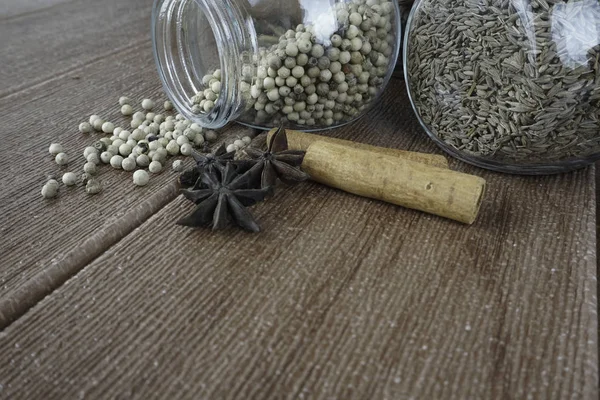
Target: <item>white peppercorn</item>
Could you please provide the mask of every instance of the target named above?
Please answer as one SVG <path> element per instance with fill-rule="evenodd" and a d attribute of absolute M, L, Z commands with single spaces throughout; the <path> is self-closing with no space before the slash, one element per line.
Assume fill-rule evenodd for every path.
<path fill-rule="evenodd" d="M 179 154 L 180 147 L 175 140 L 171 140 L 167 145 L 166 148 L 166 150 L 170 155 L 174 156 L 178 154 Z"/>
<path fill-rule="evenodd" d="M 189 145 L 190 141 L 185 135 L 182 135 L 175 139 L 176 143 L 180 146 L 187 143 L 188 143 Z M 194 135 L 195 137 L 195 134 Z"/>
<path fill-rule="evenodd" d="M 93 124 L 96 119 L 100 119 L 101 118 L 97 115 L 91 115 L 89 119 L 89 124 L 93 126 Z"/>
<path fill-rule="evenodd" d="M 306 72 L 309 78 L 316 78 L 320 75 L 320 71 L 321 72 L 319 68 L 315 66 L 308 69 L 308 71 Z"/>
<path fill-rule="evenodd" d="M 137 155 L 136 162 L 138 166 L 143 168 L 147 167 L 150 163 L 150 159 L 148 155 L 144 154 Z"/>
<path fill-rule="evenodd" d="M 58 165 L 63 166 L 68 164 L 69 160 L 69 158 L 67 154 L 63 152 L 59 153 L 55 156 L 55 161 Z"/>
<path fill-rule="evenodd" d="M 291 91 L 291 89 L 290 88 L 286 86 L 281 86 L 283 87 L 280 87 L 278 92 L 279 92 L 280 97 L 286 97 L 290 95 Z"/>
<path fill-rule="evenodd" d="M 42 187 L 41 193 L 44 198 L 49 199 L 56 197 L 58 193 L 59 187 L 57 182 L 56 185 L 50 184 L 50 181 Z"/>
<path fill-rule="evenodd" d="M 235 140 L 233 144 L 238 150 L 244 148 L 246 146 L 244 142 L 242 140 L 238 139 L 239 140 Z"/>
<path fill-rule="evenodd" d="M 172 138 L 176 140 L 180 137 L 184 137 L 188 139 L 189 140 L 193 140 L 197 134 L 196 131 L 195 131 L 190 128 L 188 128 L 184 130 L 183 134 L 182 135 L 180 131 L 176 131 L 172 133 Z"/>
<path fill-rule="evenodd" d="M 194 138 L 193 142 L 195 146 L 201 146 L 203 143 L 204 145 L 205 140 L 204 136 L 201 134 L 197 134 Z M 183 149 L 179 149 L 182 153 L 183 155 Z"/>
<path fill-rule="evenodd" d="M 131 128 L 135 129 L 141 126 L 142 125 L 142 121 L 139 119 L 133 118 L 130 124 Z"/>
<path fill-rule="evenodd" d="M 57 191 L 59 188 L 59 182 L 53 177 L 51 177 L 46 183 L 45 185 L 55 188 Z"/>
<path fill-rule="evenodd" d="M 154 141 L 150 142 L 149 142 L 148 146 L 149 150 L 151 150 L 153 151 L 160 147 L 162 147 L 159 142 L 159 140 Z"/>
<path fill-rule="evenodd" d="M 95 179 L 92 178 L 87 181 L 86 186 L 86 192 L 91 195 L 97 194 L 101 192 L 102 190 L 102 186 L 99 180 Z"/>
<path fill-rule="evenodd" d="M 144 99 L 141 104 L 142 108 L 146 110 L 150 110 L 154 108 L 154 102 L 150 99 Z"/>
<path fill-rule="evenodd" d="M 184 170 L 185 166 L 182 160 L 176 160 L 172 163 L 172 167 L 173 171 L 177 172 L 181 172 Z"/>
<path fill-rule="evenodd" d="M 164 109 L 167 111 L 173 110 L 174 106 L 173 106 L 172 102 L 168 101 L 165 101 L 164 104 Z"/>
<path fill-rule="evenodd" d="M 299 51 L 299 46 L 295 43 L 288 43 L 286 47 L 285 48 L 285 52 L 287 56 L 293 57 L 297 56 Z"/>
<path fill-rule="evenodd" d="M 330 81 L 332 77 L 332 72 L 327 69 L 320 71 L 320 77 L 319 77 L 322 82 L 328 82 Z"/>
<path fill-rule="evenodd" d="M 100 158 L 101 161 L 106 164 L 110 163 L 110 161 L 113 155 L 111 152 L 107 151 L 101 153 Z"/>
<path fill-rule="evenodd" d="M 137 186 L 146 186 L 149 182 L 149 178 L 150 180 L 149 174 L 144 170 L 138 170 L 134 172 L 133 177 L 133 183 Z"/>
<path fill-rule="evenodd" d="M 55 156 L 58 154 L 63 152 L 63 146 L 60 144 L 56 143 L 52 143 L 49 147 L 49 153 L 54 156 Z"/>
<path fill-rule="evenodd" d="M 268 77 L 264 79 L 263 84 L 264 89 L 268 90 L 274 88 L 276 86 L 274 78 L 270 77 Z"/>
<path fill-rule="evenodd" d="M 119 98 L 119 104 L 120 106 L 131 105 L 133 104 L 133 101 L 129 98 L 125 96 L 123 96 Z"/>
<path fill-rule="evenodd" d="M 308 64 L 308 62 L 309 58 L 307 54 L 301 53 L 296 57 L 296 65 L 299 66 L 304 66 Z"/>
<path fill-rule="evenodd" d="M 241 139 L 245 145 L 249 145 L 252 141 L 252 138 L 248 137 L 250 136 L 246 136 Z"/>
<path fill-rule="evenodd" d="M 90 175 L 95 175 L 97 172 L 97 165 L 91 162 L 86 162 L 88 163 L 85 163 L 83 168 L 84 172 Z"/>
<path fill-rule="evenodd" d="M 217 96 L 215 92 L 214 93 L 211 89 L 207 89 L 204 91 L 204 95 L 207 101 L 208 100 L 215 101 L 217 98 Z"/>
<path fill-rule="evenodd" d="M 163 148 L 167 146 L 171 139 L 169 139 L 165 137 L 157 139 L 157 142 L 159 146 L 157 147 L 161 147 Z"/>
<path fill-rule="evenodd" d="M 277 72 L 277 75 L 282 78 L 284 79 L 290 76 L 291 72 L 290 69 L 289 69 L 285 67 L 281 67 Z"/>
<path fill-rule="evenodd" d="M 297 42 L 297 49 L 302 53 L 308 53 L 312 48 L 312 44 L 310 40 L 304 39 L 302 39 Z"/>
<path fill-rule="evenodd" d="M 318 44 L 315 44 L 312 48 L 311 52 L 311 56 L 317 58 L 319 58 L 323 56 L 325 52 L 325 51 L 322 45 Z"/>
<path fill-rule="evenodd" d="M 215 82 L 213 82 L 210 87 L 211 87 L 211 90 L 215 93 L 220 93 L 221 89 L 221 82 L 217 81 Z"/>
<path fill-rule="evenodd" d="M 102 127 L 104 123 L 104 121 L 100 118 L 96 118 L 92 123 L 92 127 L 97 131 L 102 131 Z"/>
<path fill-rule="evenodd" d="M 124 141 L 128 140 L 131 135 L 131 132 L 127 130 L 121 130 L 118 134 L 118 138 Z"/>
<path fill-rule="evenodd" d="M 162 170 L 162 164 L 158 161 L 152 161 L 149 165 L 149 170 L 151 173 L 156 174 L 160 173 Z"/>
<path fill-rule="evenodd" d="M 133 114 L 133 110 L 132 106 L 128 104 L 124 104 L 121 108 L 121 114 L 125 116 L 129 116 Z"/>
<path fill-rule="evenodd" d="M 280 96 L 279 91 L 277 88 L 273 88 L 275 89 L 272 89 L 267 92 L 267 96 L 269 100 L 274 102 L 275 101 L 279 100 Z"/>
<path fill-rule="evenodd" d="M 298 79 L 302 77 L 303 77 L 305 72 L 303 67 L 301 66 L 296 66 L 291 70 L 291 74 L 294 78 Z"/>
<path fill-rule="evenodd" d="M 123 170 L 128 171 L 134 171 L 137 165 L 136 160 L 133 159 L 129 157 L 128 157 L 124 159 L 123 158 L 121 166 Z"/>
<path fill-rule="evenodd" d="M 156 150 L 154 156 L 152 157 L 152 161 L 158 161 L 162 163 L 162 161 L 166 160 L 166 159 L 168 155 L 169 154 L 165 148 L 160 148 Z"/>
<path fill-rule="evenodd" d="M 89 154 L 86 158 L 86 162 L 92 163 L 97 165 L 98 164 L 100 163 L 100 158 L 98 152 L 96 152 Z"/>
<path fill-rule="evenodd" d="M 113 155 L 110 160 L 110 164 L 113 168 L 118 169 L 119 169 L 122 167 L 123 157 L 119 155 Z"/>
<path fill-rule="evenodd" d="M 206 100 L 206 101 L 203 108 L 206 113 L 210 112 L 214 107 L 214 102 L 210 100 Z"/>
<path fill-rule="evenodd" d="M 130 136 L 128 137 L 134 140 L 139 141 L 144 139 L 146 134 L 145 133 L 144 131 L 138 128 L 139 129 L 134 129 Z"/>
<path fill-rule="evenodd" d="M 119 154 L 124 157 L 126 157 L 130 155 L 132 151 L 132 146 L 126 143 L 124 143 L 119 146 Z"/>
<path fill-rule="evenodd" d="M 185 156 L 187 156 L 191 155 L 192 151 L 192 145 L 189 143 L 183 143 L 180 147 L 180 153 Z"/>
<path fill-rule="evenodd" d="M 333 34 L 330 39 L 332 46 L 336 47 L 336 48 L 341 46 L 342 42 L 342 38 L 340 35 L 336 34 Z"/>
<path fill-rule="evenodd" d="M 90 133 L 92 129 L 92 125 L 87 122 L 84 122 L 79 125 L 79 131 L 82 133 Z"/>
<path fill-rule="evenodd" d="M 62 179 L 63 184 L 66 186 L 74 186 L 77 182 L 77 176 L 75 173 L 71 172 L 66 172 L 68 173 L 63 174 Z"/>
<path fill-rule="evenodd" d="M 285 85 L 285 79 L 279 76 L 275 78 L 275 84 L 279 87 Z M 260 98 L 260 95 L 259 96 Z"/>
<path fill-rule="evenodd" d="M 237 150 L 234 144 L 229 144 L 226 148 L 226 152 L 235 152 Z"/>
<path fill-rule="evenodd" d="M 363 20 L 362 15 L 357 12 L 354 12 L 349 15 L 349 20 L 350 24 L 357 26 L 360 26 Z"/>

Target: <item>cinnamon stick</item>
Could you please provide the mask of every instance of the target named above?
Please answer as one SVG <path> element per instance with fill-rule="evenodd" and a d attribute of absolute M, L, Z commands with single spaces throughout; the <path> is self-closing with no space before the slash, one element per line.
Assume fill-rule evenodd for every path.
<path fill-rule="evenodd" d="M 477 217 L 485 190 L 486 181 L 479 177 L 428 165 L 405 158 L 385 154 L 381 151 L 372 151 L 325 141 L 315 141 L 307 149 L 302 167 L 315 181 L 355 194 L 434 214 L 471 225 Z"/>
<path fill-rule="evenodd" d="M 348 146 L 358 149 L 373 151 L 381 154 L 385 154 L 434 166 L 441 168 L 449 168 L 447 159 L 441 155 L 413 152 L 402 150 L 372 146 L 367 144 L 359 143 L 341 139 L 334 138 L 296 131 L 286 129 L 287 140 L 289 149 L 306 151 L 310 145 L 318 140 L 321 141 Z M 267 136 L 269 141 L 277 129 L 272 129 Z"/>

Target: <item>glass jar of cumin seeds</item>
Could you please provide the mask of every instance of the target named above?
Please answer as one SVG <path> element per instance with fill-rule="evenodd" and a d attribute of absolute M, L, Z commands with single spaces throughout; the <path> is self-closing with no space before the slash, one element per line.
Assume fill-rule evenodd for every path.
<path fill-rule="evenodd" d="M 394 0 L 155 0 L 152 31 L 156 64 L 165 89 L 180 114 L 204 127 L 219 128 L 232 121 L 263 129 L 282 125 L 301 130 L 316 130 L 344 125 L 364 115 L 380 96 L 392 73 L 397 59 L 401 40 L 399 6 Z"/>
<path fill-rule="evenodd" d="M 562 172 L 584 166 L 600 158 L 600 5 L 598 0 L 561 1 L 556 0 L 418 0 L 409 17 L 404 53 L 405 71 L 410 99 L 421 123 L 431 138 L 449 153 L 465 161 L 482 167 L 505 172 L 535 174 Z"/>

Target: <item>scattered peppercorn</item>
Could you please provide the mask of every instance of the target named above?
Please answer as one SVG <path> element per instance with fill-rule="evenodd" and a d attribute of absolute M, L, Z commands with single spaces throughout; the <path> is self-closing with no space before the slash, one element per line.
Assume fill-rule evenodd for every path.
<path fill-rule="evenodd" d="M 149 166 L 149 170 L 151 173 L 156 174 L 160 173 L 162 170 L 162 164 L 158 161 L 152 161 Z"/>
<path fill-rule="evenodd" d="M 172 165 L 172 169 L 176 172 L 181 172 L 183 171 L 185 166 L 184 165 L 183 161 L 179 160 L 175 160 Z"/>
<path fill-rule="evenodd" d="M 97 171 L 97 167 L 95 163 L 90 162 L 86 162 L 88 163 L 85 163 L 83 168 L 84 172 L 90 175 L 96 175 Z"/>
<path fill-rule="evenodd" d="M 79 125 L 79 131 L 82 133 L 90 133 L 92 130 L 92 126 L 88 122 L 84 122 Z"/>
<path fill-rule="evenodd" d="M 75 173 L 71 172 L 68 172 L 64 174 L 62 178 L 63 184 L 66 186 L 74 186 L 77 182 L 77 176 Z"/>
<path fill-rule="evenodd" d="M 44 198 L 49 199 L 56 197 L 58 193 L 59 187 L 58 182 L 54 180 L 49 180 L 42 188 L 41 193 Z"/>
<path fill-rule="evenodd" d="M 91 195 L 97 194 L 101 192 L 103 189 L 100 181 L 92 178 L 87 180 L 86 187 L 86 192 Z"/>
<path fill-rule="evenodd" d="M 154 107 L 154 103 L 152 100 L 148 99 L 144 99 L 141 104 L 142 108 L 146 110 L 152 110 Z"/>
<path fill-rule="evenodd" d="M 148 174 L 145 170 L 138 170 L 134 172 L 133 177 L 133 183 L 137 186 L 146 186 L 148 183 L 150 178 Z"/>
<path fill-rule="evenodd" d="M 69 158 L 66 153 L 62 152 L 56 155 L 55 160 L 56 163 L 61 166 L 67 165 L 69 161 Z"/>
<path fill-rule="evenodd" d="M 54 156 L 58 155 L 58 154 L 63 152 L 63 146 L 57 143 L 52 143 L 49 148 L 49 153 Z"/>

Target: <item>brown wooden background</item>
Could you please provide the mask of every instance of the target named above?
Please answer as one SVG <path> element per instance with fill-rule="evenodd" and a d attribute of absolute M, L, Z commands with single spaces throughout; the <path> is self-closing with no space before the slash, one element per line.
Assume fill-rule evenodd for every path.
<path fill-rule="evenodd" d="M 215 234 L 178 227 L 173 223 L 192 208 L 175 192 L 173 172 L 165 171 L 143 189 L 131 185 L 131 174 L 104 168 L 100 177 L 106 190 L 93 198 L 80 189 L 64 190 L 56 201 L 41 200 L 40 191 L 47 175 L 82 169 L 81 151 L 99 134 L 79 135 L 77 125 L 94 112 L 118 122 L 118 96 L 163 98 L 152 59 L 149 35 L 150 0 L 0 0 L 0 304 L 0 399 L 150 398 L 336 398 L 340 399 L 479 398 L 598 398 L 596 203 L 595 168 L 549 177 L 506 176 L 452 161 L 452 168 L 485 177 L 490 185 L 479 220 L 470 227 L 425 214 L 350 195 L 312 183 L 281 189 L 275 198 L 253 209 L 265 231 L 256 236 L 232 229 Z M 425 136 L 413 117 L 401 81 L 394 81 L 376 110 L 355 125 L 328 134 L 373 144 L 428 152 L 440 152 Z M 67 169 L 58 169 L 47 152 L 50 142 L 61 142 L 74 159 Z M 245 128 L 230 126 L 222 139 L 246 133 Z"/>

